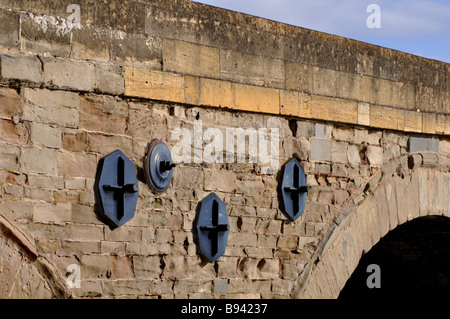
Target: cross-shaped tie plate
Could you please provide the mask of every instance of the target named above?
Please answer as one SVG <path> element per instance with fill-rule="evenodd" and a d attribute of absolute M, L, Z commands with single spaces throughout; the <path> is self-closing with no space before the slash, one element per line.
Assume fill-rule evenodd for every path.
<path fill-rule="evenodd" d="M 225 251 L 228 237 L 229 229 L 228 219 L 226 210 L 226 206 L 220 198 L 214 193 L 212 193 L 199 203 L 199 210 L 197 220 L 197 231 L 200 248 L 200 252 L 210 261 L 213 262 L 217 260 Z"/>
<path fill-rule="evenodd" d="M 307 196 L 308 188 L 306 185 L 306 177 L 302 165 L 294 158 L 287 163 L 285 165 L 280 189 L 282 197 L 282 210 L 294 221 L 301 216 L 304 210 Z"/>
<path fill-rule="evenodd" d="M 113 228 L 121 226 L 133 218 L 138 198 L 139 192 L 135 168 L 132 162 L 120 150 L 116 150 L 101 161 L 99 168 L 100 169 L 97 188 L 101 204 L 100 213 Z"/>

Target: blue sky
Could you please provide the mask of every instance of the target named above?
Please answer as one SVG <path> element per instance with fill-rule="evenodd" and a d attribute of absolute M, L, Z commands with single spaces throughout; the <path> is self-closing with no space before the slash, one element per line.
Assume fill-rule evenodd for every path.
<path fill-rule="evenodd" d="M 193 0 L 203 3 L 290 24 L 341 36 L 390 48 L 425 57 L 450 63 L 450 0 L 342 0 L 338 1 L 326 0 L 315 0 L 311 1 L 303 0 Z M 367 7 L 371 4 L 377 4 L 380 9 L 380 28 L 368 28 L 366 21 L 373 11 L 367 13 Z"/>

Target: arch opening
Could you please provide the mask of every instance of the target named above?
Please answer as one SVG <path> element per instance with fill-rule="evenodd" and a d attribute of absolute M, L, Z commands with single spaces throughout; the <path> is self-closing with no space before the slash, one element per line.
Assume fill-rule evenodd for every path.
<path fill-rule="evenodd" d="M 358 265 L 339 294 L 339 299 L 343 300 L 362 299 L 389 299 L 402 297 L 428 299 L 440 299 L 450 297 L 450 218 L 442 216 L 425 216 L 407 222 L 392 230 L 367 252 L 361 258 Z M 379 265 L 379 277 L 373 269 L 369 265 Z M 380 287 L 373 287 L 379 278 Z"/>

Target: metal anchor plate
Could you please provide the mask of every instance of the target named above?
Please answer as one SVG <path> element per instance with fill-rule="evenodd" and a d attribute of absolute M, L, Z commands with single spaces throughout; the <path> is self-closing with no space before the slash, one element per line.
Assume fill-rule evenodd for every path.
<path fill-rule="evenodd" d="M 197 224 L 197 231 L 201 253 L 211 262 L 216 261 L 225 252 L 229 231 L 228 217 L 227 216 L 226 207 L 222 200 L 214 193 L 212 193 L 200 202 Z"/>
<path fill-rule="evenodd" d="M 101 202 L 100 213 L 106 220 L 110 224 L 114 227 L 121 226 L 133 218 L 138 198 L 139 191 L 135 168 L 132 162 L 119 149 L 102 159 L 101 171 L 98 179 L 97 190 Z"/>
<path fill-rule="evenodd" d="M 153 140 L 150 144 L 148 148 L 148 152 L 144 160 L 144 172 L 147 184 L 151 189 L 157 192 L 163 192 L 167 189 L 170 184 L 173 172 L 173 169 L 176 165 L 172 163 L 172 160 L 170 151 L 164 142 L 160 140 Z"/>
<path fill-rule="evenodd" d="M 280 189 L 282 197 L 283 211 L 294 221 L 301 216 L 304 210 L 307 196 L 308 188 L 306 185 L 306 177 L 302 165 L 294 158 L 287 163 L 285 165 Z"/>

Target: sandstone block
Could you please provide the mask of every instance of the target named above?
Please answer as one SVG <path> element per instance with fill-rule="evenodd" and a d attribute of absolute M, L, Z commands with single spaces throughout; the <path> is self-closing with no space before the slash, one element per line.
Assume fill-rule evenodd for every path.
<path fill-rule="evenodd" d="M 125 95 L 130 96 L 159 100 L 176 102 L 180 103 L 184 103 L 185 99 L 185 80 L 183 76 L 177 74 L 143 69 L 125 67 Z"/>
<path fill-rule="evenodd" d="M 167 119 L 165 117 L 138 110 L 130 109 L 127 130 L 127 134 L 135 137 L 142 138 L 147 140 L 149 136 L 167 141 L 168 135 Z"/>
<path fill-rule="evenodd" d="M 360 147 L 359 147 L 355 145 L 349 145 L 348 148 L 348 161 L 353 165 L 359 165 L 361 162 L 360 151 Z"/>
<path fill-rule="evenodd" d="M 50 126 L 38 123 L 31 122 L 31 140 L 33 144 L 47 147 L 52 148 L 61 148 L 61 132 L 60 128 L 54 128 Z"/>
<path fill-rule="evenodd" d="M 28 135 L 29 135 L 27 127 L 22 123 L 15 124 L 10 120 L 0 120 L 0 134 L 3 142 L 8 142 L 16 144 L 26 144 L 28 139 Z"/>
<path fill-rule="evenodd" d="M 359 84 L 361 76 L 359 74 L 355 74 L 347 72 L 340 71 L 336 71 L 336 96 L 340 97 L 354 100 L 358 100 L 359 95 L 360 91 L 360 86 Z M 363 123 L 358 123 L 361 124 Z"/>
<path fill-rule="evenodd" d="M 285 158 L 290 158 L 294 157 L 299 159 L 302 160 L 307 160 L 311 151 L 311 144 L 308 139 L 302 137 L 300 138 L 286 137 L 288 138 L 284 139 L 282 143 L 284 152 Z"/>
<path fill-rule="evenodd" d="M 103 64 L 99 63 L 95 65 L 96 76 L 95 81 L 95 89 L 100 92 L 115 95 L 120 95 L 124 93 L 124 80 L 123 69 L 121 66 L 109 64 Z"/>
<path fill-rule="evenodd" d="M 436 117 L 436 133 L 440 134 L 444 134 L 446 130 L 446 115 L 444 114 L 437 114 Z"/>
<path fill-rule="evenodd" d="M 370 125 L 374 127 L 384 128 L 389 129 L 393 129 L 395 130 L 399 128 L 399 110 L 397 109 L 391 108 L 384 106 L 375 105 L 371 105 L 370 110 Z"/>
<path fill-rule="evenodd" d="M 69 223 L 64 229 L 64 237 L 70 240 L 75 241 L 73 240 L 80 241 L 92 241 L 97 242 L 104 240 L 103 225 L 92 225 Z M 72 221 L 76 221 L 79 217 L 79 208 L 73 207 L 72 212 L 72 218 L 71 216 Z M 92 207 L 91 209 L 92 215 L 88 217 L 91 219 L 86 219 L 82 222 L 86 223 L 87 221 L 95 219 L 91 216 L 94 214 Z M 99 223 L 98 218 L 96 223 Z M 84 249 L 81 250 L 84 252 Z M 73 206 L 76 204 L 72 204 Z"/>
<path fill-rule="evenodd" d="M 439 163 L 439 158 L 437 154 L 433 153 L 422 153 L 422 166 L 427 167 L 437 167 Z"/>
<path fill-rule="evenodd" d="M 337 93 L 336 90 L 337 74 L 338 72 L 334 70 L 318 67 L 314 67 L 314 78 L 313 93 L 318 95 L 329 96 L 335 97 Z"/>
<path fill-rule="evenodd" d="M 263 113 L 279 114 L 279 90 L 275 89 L 232 83 L 233 98 L 233 108 L 237 110 L 244 111 L 262 112 Z"/>
<path fill-rule="evenodd" d="M 101 131 L 101 132 L 123 134 L 127 128 L 128 106 L 124 101 L 120 101 L 111 96 L 101 95 L 85 95 L 80 98 L 78 107 L 80 127 L 90 130 Z"/>
<path fill-rule="evenodd" d="M 161 258 L 158 256 L 133 256 L 133 267 L 134 273 L 137 277 L 150 278 L 159 278 L 162 271 L 161 266 Z"/>
<path fill-rule="evenodd" d="M 332 162 L 343 163 L 347 163 L 347 158 L 348 144 L 344 142 L 338 142 L 332 141 L 331 144 L 331 160 Z"/>
<path fill-rule="evenodd" d="M 2 288 L 0 291 L 0 298 L 5 299 L 9 297 L 10 292 L 13 287 L 14 280 L 18 270 L 20 268 L 22 257 L 19 251 L 10 246 L 2 235 L 0 238 L 0 247 L 1 251 L 0 258 L 0 268 L 3 270 L 0 274 L 0 284 Z"/>
<path fill-rule="evenodd" d="M 83 24 L 81 28 L 77 28 L 72 31 L 72 44 L 71 57 L 78 60 L 92 60 L 106 62 L 110 59 L 109 53 L 111 45 L 110 36 L 109 32 L 102 30 L 98 28 L 92 28 Z"/>
<path fill-rule="evenodd" d="M 286 115 L 290 115 L 299 116 L 300 112 L 299 106 L 299 97 L 298 92 L 292 91 L 280 90 L 280 114 Z"/>
<path fill-rule="evenodd" d="M 358 120 L 357 103 L 354 101 L 332 98 L 321 96 L 312 96 L 310 100 L 309 99 L 310 113 L 312 118 L 321 120 L 356 124 Z"/>
<path fill-rule="evenodd" d="M 185 79 L 185 102 L 188 104 L 198 105 L 200 100 L 200 78 L 198 77 L 186 76 Z M 203 80 L 207 80 L 209 79 L 205 79 Z"/>
<path fill-rule="evenodd" d="M 370 164 L 375 166 L 382 165 L 383 163 L 383 149 L 382 147 L 372 146 L 368 146 L 367 148 L 366 155 Z"/>
<path fill-rule="evenodd" d="M 0 58 L 1 63 L 0 68 L 1 71 L 0 78 L 12 80 L 16 80 L 30 83 L 31 84 L 38 84 L 42 82 L 42 71 L 41 62 L 37 56 L 19 56 L 1 55 Z"/>
<path fill-rule="evenodd" d="M 231 193 L 236 189 L 236 185 L 237 181 L 235 172 L 229 171 L 220 171 L 220 172 L 209 170 L 204 170 L 204 189 L 208 191 L 219 191 Z"/>
<path fill-rule="evenodd" d="M 331 144 L 330 140 L 320 139 L 312 139 L 310 140 L 311 144 L 311 160 L 316 161 L 331 161 Z"/>
<path fill-rule="evenodd" d="M 261 86 L 278 87 L 284 86 L 284 60 L 270 58 L 258 55 L 249 54 L 228 50 L 220 50 L 220 74 L 222 79 L 243 83 Z"/>
<path fill-rule="evenodd" d="M 289 90 L 304 92 L 312 93 L 314 84 L 314 72 L 313 67 L 308 65 L 292 62 L 285 62 L 286 78 L 286 89 Z"/>
<path fill-rule="evenodd" d="M 14 115 L 18 114 L 20 110 L 19 107 L 19 94 L 18 96 L 17 90 L 8 88 L 0 88 L 0 116 L 9 119 L 11 119 L 13 115 Z"/>
<path fill-rule="evenodd" d="M 21 156 L 22 168 L 23 172 L 30 173 L 42 173 L 46 174 L 55 175 L 56 173 L 56 155 L 55 150 L 52 149 L 23 147 L 21 151 Z"/>
<path fill-rule="evenodd" d="M 77 94 L 71 92 L 57 91 L 52 91 L 44 89 L 31 89 L 25 88 L 23 93 L 24 101 L 22 119 L 27 121 L 38 122 L 48 124 L 54 124 L 63 126 L 77 128 L 79 121 L 79 115 L 77 111 L 78 102 L 78 98 Z"/>
<path fill-rule="evenodd" d="M 232 82 L 217 80 L 201 78 L 200 83 L 199 104 L 202 105 L 220 107 L 224 107 L 233 108 L 233 99 Z"/>
<path fill-rule="evenodd" d="M 88 134 L 88 139 L 89 151 L 98 154 L 103 157 L 109 154 L 118 149 L 122 150 L 126 154 L 132 158 L 132 140 L 121 136 L 114 136 L 99 134 Z"/>
<path fill-rule="evenodd" d="M 435 134 L 436 132 L 436 114 L 432 113 L 423 113 L 423 125 L 422 132 L 424 133 Z"/>
<path fill-rule="evenodd" d="M 117 296 L 144 296 L 150 294 L 152 285 L 152 280 L 141 280 L 137 281 L 132 279 L 121 279 L 119 280 L 108 280 L 104 281 L 103 290 L 106 295 Z M 93 269 L 94 272 L 97 269 Z M 102 271 L 99 268 L 98 271 Z M 95 267 L 95 265 L 92 266 Z"/>
<path fill-rule="evenodd" d="M 87 133 L 82 131 L 81 132 L 76 130 L 64 130 L 62 134 L 62 148 L 68 151 L 82 152 L 86 152 L 88 150 L 89 146 L 88 147 Z"/>
<path fill-rule="evenodd" d="M 44 61 L 44 82 L 51 87 L 66 89 L 70 89 L 78 91 L 93 91 L 96 83 L 96 70 L 94 64 L 89 62 L 76 60 L 56 59 L 49 59 Z"/>
<path fill-rule="evenodd" d="M 111 273 L 110 278 L 113 279 L 122 279 L 133 278 L 134 276 L 132 262 L 132 258 L 131 256 L 123 255 L 111 255 L 110 257 L 109 255 L 110 263 L 110 269 Z"/>
<path fill-rule="evenodd" d="M 270 279 L 275 279 L 280 277 L 280 261 L 277 259 L 262 259 L 258 264 L 259 274 L 261 278 Z"/>
<path fill-rule="evenodd" d="M 70 43 L 71 31 L 67 24 L 65 19 L 47 15 L 36 15 L 29 13 L 21 13 L 21 23 L 20 32 L 21 30 L 20 44 L 21 50 L 27 52 L 33 52 L 41 54 L 47 53 L 53 56 L 64 57 L 68 57 L 70 54 Z"/>
<path fill-rule="evenodd" d="M 106 278 L 111 276 L 110 259 L 108 255 L 83 255 L 81 259 L 81 273 L 84 278 L 96 278 L 94 279 L 102 278 Z"/>
<path fill-rule="evenodd" d="M 73 296 L 77 297 L 78 298 L 98 298 L 103 296 L 103 288 L 102 283 L 101 281 L 91 280 L 84 280 L 82 279 L 81 283 L 81 287 L 78 289 L 74 289 L 73 292 Z"/>
<path fill-rule="evenodd" d="M 368 126 L 371 125 L 370 116 L 370 105 L 367 103 L 358 103 L 358 118 L 357 123 L 360 125 L 364 125 Z"/>
<path fill-rule="evenodd" d="M 211 293 L 212 289 L 212 281 L 198 280 L 194 280 L 191 279 L 187 280 L 177 280 L 174 285 L 173 290 L 176 294 L 178 292 L 191 293 Z"/>
<path fill-rule="evenodd" d="M 66 177 L 82 177 L 89 178 L 95 175 L 97 167 L 97 156 L 92 154 L 87 154 L 72 152 L 62 151 L 58 151 L 56 156 L 57 162 L 57 169 L 58 175 Z"/>
<path fill-rule="evenodd" d="M 33 221 L 36 222 L 48 223 L 69 222 L 71 221 L 71 211 L 72 211 L 70 203 L 59 203 L 55 204 L 47 203 L 36 203 L 33 209 Z"/>
<path fill-rule="evenodd" d="M 125 64 L 140 65 L 146 68 L 157 69 L 161 69 L 162 53 L 162 42 L 161 37 L 155 35 L 154 31 L 150 32 L 146 35 L 133 32 L 124 32 L 120 30 L 115 30 L 113 29 L 111 33 L 111 60 L 115 61 L 124 62 Z M 109 12 L 109 8 L 105 6 L 105 14 Z M 129 12 L 127 7 L 123 12 Z M 142 9 L 141 13 L 145 13 L 145 9 Z M 135 16 L 132 20 L 136 21 Z M 110 27 L 110 25 L 106 25 L 106 27 Z"/>
<path fill-rule="evenodd" d="M 17 12 L 4 10 L 0 10 L 0 21 L 2 21 L 2 31 L 0 34 L 0 45 L 7 48 L 17 48 L 19 40 L 19 34 L 20 26 L 19 28 L 20 21 L 20 17 Z"/>
<path fill-rule="evenodd" d="M 164 70 L 178 73 L 209 77 L 215 78 L 219 78 L 220 71 L 219 62 L 219 49 L 212 47 L 190 43 L 182 41 L 166 39 L 163 39 L 162 45 L 163 49 L 163 66 Z"/>
<path fill-rule="evenodd" d="M 422 130 L 422 114 L 421 112 L 411 111 L 404 111 L 404 130 L 406 131 L 417 132 L 421 132 Z"/>

